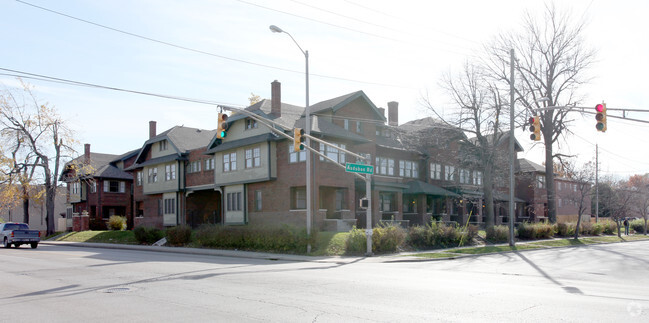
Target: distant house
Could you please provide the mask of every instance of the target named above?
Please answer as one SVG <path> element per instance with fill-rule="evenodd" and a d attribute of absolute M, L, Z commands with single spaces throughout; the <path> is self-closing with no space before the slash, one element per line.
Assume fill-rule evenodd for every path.
<path fill-rule="evenodd" d="M 517 177 L 517 186 L 520 196 L 526 200 L 527 204 L 525 210 L 525 218 L 531 222 L 535 222 L 548 220 L 547 189 L 545 178 L 546 171 L 544 166 L 535 163 L 526 159 L 519 159 L 519 167 Z M 576 222 L 578 217 L 578 182 L 572 179 L 565 177 L 555 177 L 555 187 L 557 206 L 557 222 Z M 590 194 L 585 197 L 584 203 L 586 210 L 582 216 L 582 220 L 590 218 L 591 210 Z"/>
<path fill-rule="evenodd" d="M 29 216 L 28 223 L 31 229 L 39 230 L 43 232 L 47 231 L 47 224 L 45 200 L 44 198 L 41 200 L 30 200 L 29 207 Z M 57 190 L 54 213 L 55 227 L 55 231 L 66 231 L 66 223 L 64 218 L 66 210 L 66 195 L 67 191 L 66 187 L 60 186 Z M 18 203 L 10 207 L 0 207 L 0 218 L 8 222 L 24 222 L 24 212 L 22 203 Z"/>
<path fill-rule="evenodd" d="M 133 227 L 132 189 L 133 177 L 123 169 L 131 165 L 138 151 L 131 151 L 121 155 L 94 153 L 90 152 L 90 144 L 84 144 L 84 155 L 72 160 L 66 164 L 60 178 L 67 183 L 68 191 L 68 205 L 67 218 L 74 214 L 81 214 L 86 211 L 90 218 L 90 229 L 105 229 L 107 220 L 113 215 L 126 216 L 129 229 Z"/>

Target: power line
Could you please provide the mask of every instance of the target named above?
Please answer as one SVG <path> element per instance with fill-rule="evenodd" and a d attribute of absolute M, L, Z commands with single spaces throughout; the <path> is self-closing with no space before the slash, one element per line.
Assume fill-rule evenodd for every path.
<path fill-rule="evenodd" d="M 223 59 L 245 64 L 292 73 L 302 74 L 305 72 L 296 70 L 278 67 L 225 56 L 173 43 L 137 34 L 132 32 L 126 31 L 80 18 L 57 11 L 33 4 L 20 0 L 15 0 L 16 2 L 71 19 L 122 34 L 148 41 L 172 47 L 179 49 Z M 311 73 L 309 75 L 314 77 L 365 84 L 406 89 L 415 89 L 408 86 L 358 80 L 340 77 Z"/>
<path fill-rule="evenodd" d="M 3 68 L 0 67 L 0 71 L 6 71 L 11 73 L 0 73 L 0 75 L 30 79 L 50 82 L 85 87 L 89 87 L 128 93 L 137 94 L 161 98 L 208 105 L 225 105 L 242 106 L 242 105 L 199 99 L 175 96 L 171 95 L 154 93 L 120 88 L 109 86 L 95 84 L 54 77 L 38 74 L 26 72 Z"/>

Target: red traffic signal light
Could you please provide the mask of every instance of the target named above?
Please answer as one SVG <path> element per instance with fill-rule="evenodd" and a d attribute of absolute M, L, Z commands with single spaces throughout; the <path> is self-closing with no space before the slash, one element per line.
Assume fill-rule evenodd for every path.
<path fill-rule="evenodd" d="M 606 132 L 607 128 L 607 122 L 606 118 L 607 110 L 606 105 L 607 104 L 603 103 L 601 104 L 597 104 L 595 108 L 596 110 L 596 115 L 595 117 L 597 122 L 596 125 L 596 129 L 601 132 Z"/>
<path fill-rule="evenodd" d="M 540 141 L 541 139 L 541 135 L 540 130 L 541 132 L 540 120 L 540 116 L 529 117 L 530 128 L 528 129 L 533 133 L 530 135 L 530 139 L 536 141 Z"/>
<path fill-rule="evenodd" d="M 295 128 L 294 131 L 294 151 L 297 152 L 304 150 L 304 144 L 305 138 L 302 136 L 306 133 L 303 129 L 299 128 Z"/>
<path fill-rule="evenodd" d="M 217 134 L 216 134 L 218 139 L 222 139 L 226 137 L 227 135 L 227 131 L 228 125 L 227 121 L 228 117 L 227 115 L 223 113 L 219 113 L 218 116 Z"/>

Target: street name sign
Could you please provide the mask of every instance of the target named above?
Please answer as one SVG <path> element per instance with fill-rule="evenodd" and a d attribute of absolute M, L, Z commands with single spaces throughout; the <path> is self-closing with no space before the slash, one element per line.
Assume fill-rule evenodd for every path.
<path fill-rule="evenodd" d="M 346 165 L 345 169 L 347 172 L 351 172 L 367 174 L 373 174 L 373 166 L 369 165 L 350 163 L 346 163 Z"/>

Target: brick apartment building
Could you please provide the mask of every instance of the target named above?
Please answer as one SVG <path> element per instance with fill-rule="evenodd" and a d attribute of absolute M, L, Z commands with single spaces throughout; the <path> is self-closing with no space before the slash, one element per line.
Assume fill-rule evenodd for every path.
<path fill-rule="evenodd" d="M 177 126 L 157 135 L 155 121 L 149 122 L 149 138 L 140 149 L 122 156 L 104 156 L 113 169 L 130 174 L 131 182 L 124 175 L 125 189 L 123 206 L 133 226 L 145 225 L 161 227 L 188 224 L 194 227 L 207 223 L 229 225 L 288 224 L 303 225 L 306 221 L 306 151 L 294 152 L 292 141 L 275 133 L 249 115 L 254 115 L 270 121 L 274 128 L 292 136 L 293 129 L 306 127 L 305 108 L 281 102 L 281 84 L 275 80 L 271 85 L 271 97 L 246 108 L 244 112 L 232 113 L 228 119 L 227 137 L 216 139 L 216 131 Z M 311 146 L 341 165 L 312 154 L 314 227 L 321 229 L 346 228 L 353 224 L 365 227 L 365 214 L 357 202 L 366 195 L 365 182 L 339 166 L 356 160 L 335 147 L 346 149 L 362 155 L 369 155 L 374 167 L 372 179 L 372 225 L 382 221 L 397 221 L 405 225 L 424 224 L 432 218 L 449 221 L 482 223 L 484 219 L 483 173 L 478 163 L 468 164 L 463 161 L 462 142 L 469 140 L 461 130 L 447 126 L 429 117 L 398 125 L 398 102 L 387 102 L 387 110 L 377 107 L 361 90 L 315 104 L 310 107 L 311 135 L 334 145 L 330 147 L 314 141 Z M 530 211 L 539 206 L 541 195 L 528 193 L 518 190 L 516 201 L 516 220 L 539 220 L 543 217 L 529 217 Z M 496 223 L 509 222 L 507 184 L 502 181 L 495 183 L 495 198 Z M 89 208 L 91 214 L 103 218 L 115 211 L 97 205 L 93 212 L 92 205 L 80 203 L 84 195 L 75 189 L 75 180 L 70 180 L 70 202 L 76 213 Z M 516 142 L 516 153 L 523 150 Z"/>

